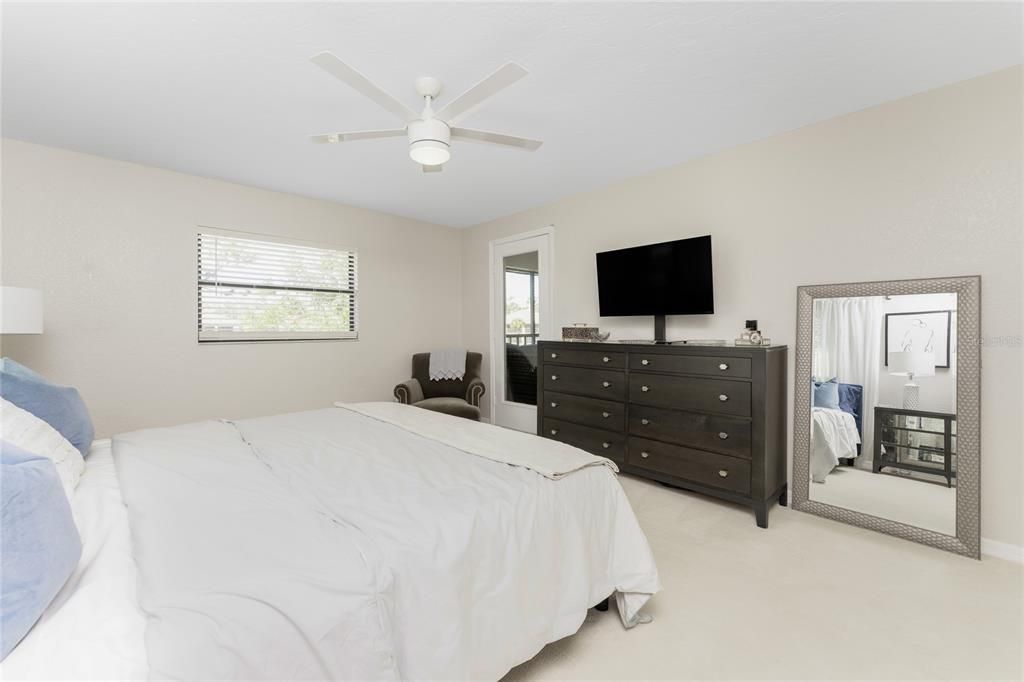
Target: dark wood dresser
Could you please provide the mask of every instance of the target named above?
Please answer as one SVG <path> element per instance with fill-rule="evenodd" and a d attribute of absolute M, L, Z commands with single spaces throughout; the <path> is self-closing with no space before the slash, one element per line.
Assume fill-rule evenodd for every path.
<path fill-rule="evenodd" d="M 753 507 L 758 527 L 767 528 L 767 510 L 775 499 L 785 506 L 787 487 L 787 350 L 785 346 L 753 347 L 666 345 L 539 341 L 538 354 L 538 433 L 614 460 L 624 472 Z"/>

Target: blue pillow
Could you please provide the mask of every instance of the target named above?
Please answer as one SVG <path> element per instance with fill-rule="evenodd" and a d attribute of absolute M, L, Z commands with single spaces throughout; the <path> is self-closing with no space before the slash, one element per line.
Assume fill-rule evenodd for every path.
<path fill-rule="evenodd" d="M 0 397 L 31 413 L 49 424 L 60 433 L 85 456 L 94 440 L 95 431 L 87 409 L 76 388 L 53 385 L 33 371 L 7 358 L 0 359 Z"/>
<path fill-rule="evenodd" d="M 69 504 L 53 461 L 45 457 L 33 454 L 4 441 L 0 441 L 0 477 L 2 484 L 0 491 L 0 580 L 0 660 L 6 657 L 28 632 L 63 586 L 75 568 L 81 555 L 81 544 Z"/>
<path fill-rule="evenodd" d="M 813 381 L 813 406 L 818 407 L 840 410 L 839 399 L 839 385 L 836 378 L 823 382 Z"/>

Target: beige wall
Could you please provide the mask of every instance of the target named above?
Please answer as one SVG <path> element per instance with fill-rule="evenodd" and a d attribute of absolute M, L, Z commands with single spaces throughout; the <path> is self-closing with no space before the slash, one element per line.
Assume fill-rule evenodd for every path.
<path fill-rule="evenodd" d="M 78 387 L 91 410 L 99 435 L 154 425 L 169 425 L 203 418 L 250 416 L 328 406 L 335 400 L 390 399 L 392 385 L 407 377 L 412 352 L 460 343 L 460 231 L 370 211 L 13 141 L 3 140 L 2 268 L 5 284 L 42 288 L 45 298 L 46 332 L 38 337 L 5 337 L 3 351 L 54 380 Z M 196 225 L 211 226 L 311 240 L 359 250 L 360 336 L 359 341 L 255 344 L 199 345 L 196 339 Z"/>
<path fill-rule="evenodd" d="M 549 225 L 555 225 L 554 325 L 583 321 L 596 322 L 619 338 L 652 337 L 652 318 L 598 318 L 594 256 L 597 251 L 709 233 L 713 235 L 716 296 L 715 316 L 669 318 L 669 337 L 734 338 L 747 318 L 755 318 L 775 343 L 794 343 L 796 286 L 803 284 L 980 274 L 983 280 L 983 333 L 987 341 L 983 354 L 983 537 L 1024 546 L 1021 425 L 1022 403 L 1022 249 L 1021 158 L 1022 146 L 1021 69 L 1016 67 L 794 131 L 471 228 L 463 242 L 464 343 L 485 353 L 488 346 L 488 240 Z"/>

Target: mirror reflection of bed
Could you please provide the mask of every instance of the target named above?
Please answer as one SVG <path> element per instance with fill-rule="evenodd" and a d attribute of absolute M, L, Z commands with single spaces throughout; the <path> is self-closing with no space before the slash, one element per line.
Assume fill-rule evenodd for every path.
<path fill-rule="evenodd" d="M 931 294 L 815 299 L 813 313 L 812 402 L 809 499 L 951 535 L 956 534 L 956 294 Z"/>

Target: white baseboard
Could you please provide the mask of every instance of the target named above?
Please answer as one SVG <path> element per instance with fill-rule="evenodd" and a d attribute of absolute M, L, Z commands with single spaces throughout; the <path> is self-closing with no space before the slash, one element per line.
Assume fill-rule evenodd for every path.
<path fill-rule="evenodd" d="M 981 541 L 981 554 L 994 557 L 1017 563 L 1024 563 L 1024 547 L 982 538 Z"/>

